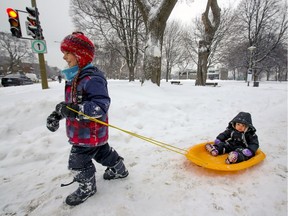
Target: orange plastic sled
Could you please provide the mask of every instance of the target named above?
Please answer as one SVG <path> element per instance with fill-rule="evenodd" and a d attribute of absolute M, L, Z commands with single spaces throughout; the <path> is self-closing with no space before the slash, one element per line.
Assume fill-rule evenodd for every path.
<path fill-rule="evenodd" d="M 200 166 L 210 169 L 222 171 L 236 171 L 248 168 L 257 164 L 264 160 L 266 156 L 265 153 L 258 149 L 255 156 L 248 160 L 235 164 L 226 165 L 225 160 L 227 158 L 227 154 L 221 155 L 215 157 L 211 155 L 207 152 L 205 148 L 205 144 L 209 143 L 213 144 L 213 140 L 212 142 L 207 142 L 198 144 L 190 148 L 187 152 L 186 157 L 192 162 Z"/>

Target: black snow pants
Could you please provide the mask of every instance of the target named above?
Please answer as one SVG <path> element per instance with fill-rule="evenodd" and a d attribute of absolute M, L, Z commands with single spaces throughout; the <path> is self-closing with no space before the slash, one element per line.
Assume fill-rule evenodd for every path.
<path fill-rule="evenodd" d="M 68 169 L 71 170 L 74 177 L 77 182 L 81 182 L 85 181 L 89 179 L 95 174 L 96 170 L 96 169 L 92 161 L 92 159 L 101 164 L 104 166 L 111 167 L 115 165 L 119 158 L 119 156 L 117 152 L 107 143 L 105 144 L 100 146 L 92 147 L 72 146 L 70 153 L 68 165 Z"/>

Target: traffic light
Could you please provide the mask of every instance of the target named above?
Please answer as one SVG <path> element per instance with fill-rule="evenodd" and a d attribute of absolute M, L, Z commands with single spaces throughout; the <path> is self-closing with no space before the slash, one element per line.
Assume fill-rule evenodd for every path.
<path fill-rule="evenodd" d="M 42 34 L 42 29 L 40 25 L 39 19 L 39 15 L 38 10 L 36 7 L 26 7 L 26 10 L 28 13 L 26 24 L 27 35 L 29 35 L 33 37 L 35 39 L 40 39 L 40 40 L 44 39 L 43 35 Z"/>
<path fill-rule="evenodd" d="M 8 14 L 10 26 L 10 30 L 12 34 L 12 36 L 14 36 L 18 38 L 21 38 L 22 36 L 21 28 L 20 24 L 19 15 L 17 11 L 11 8 L 7 8 L 7 10 L 6 10 Z"/>

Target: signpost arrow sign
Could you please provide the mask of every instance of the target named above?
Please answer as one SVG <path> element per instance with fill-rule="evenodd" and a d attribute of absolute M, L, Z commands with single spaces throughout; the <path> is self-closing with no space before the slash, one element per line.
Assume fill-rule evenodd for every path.
<path fill-rule="evenodd" d="M 32 51 L 35 53 L 47 53 L 47 48 L 45 40 L 33 40 L 31 46 L 32 44 Z"/>

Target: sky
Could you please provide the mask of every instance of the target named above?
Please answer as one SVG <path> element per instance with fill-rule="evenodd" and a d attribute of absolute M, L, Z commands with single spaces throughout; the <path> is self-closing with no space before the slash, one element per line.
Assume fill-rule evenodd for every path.
<path fill-rule="evenodd" d="M 36 2 L 38 9 L 40 13 L 40 20 L 47 46 L 47 52 L 49 53 L 45 54 L 45 59 L 50 66 L 56 66 L 60 68 L 60 69 L 66 67 L 66 62 L 62 58 L 63 56 L 59 48 L 60 44 L 59 43 L 65 36 L 76 30 L 73 26 L 72 20 L 69 14 L 69 10 L 70 0 L 37 0 Z M 193 2 L 185 3 L 190 1 L 181 0 L 177 3 L 170 16 L 170 19 L 174 19 L 181 20 L 185 22 L 189 22 L 193 18 L 200 15 L 205 9 L 206 1 L 200 0 L 194 0 Z M 6 12 L 6 8 L 11 7 L 11 8 L 25 11 L 26 6 L 31 6 L 31 0 L 1 0 L 0 9 L 0 31 L 9 32 L 10 34 L 10 25 L 8 21 L 8 16 Z M 21 21 L 22 29 L 22 34 L 26 35 L 25 23 L 27 14 L 20 12 L 19 16 Z M 233 3 L 235 7 L 235 1 L 229 0 L 218 0 L 219 7 L 226 7 Z M 237 3 L 240 0 L 236 0 Z"/>
<path fill-rule="evenodd" d="M 37 0 L 36 2 L 40 15 L 39 17 L 43 31 L 44 36 L 46 41 L 48 53 L 44 55 L 45 59 L 50 66 L 56 66 L 60 68 L 65 68 L 66 64 L 62 57 L 63 57 L 61 52 L 59 48 L 60 44 L 59 42 L 67 35 L 73 32 L 74 29 L 71 18 L 69 15 L 69 0 Z M 0 9 L 0 24 L 1 28 L 0 31 L 10 32 L 10 26 L 8 20 L 8 16 L 6 12 L 6 8 L 11 7 L 11 8 L 25 11 L 26 6 L 31 7 L 31 0 L 1 0 Z M 22 34 L 26 34 L 25 23 L 27 14 L 20 12 L 19 17 L 20 15 L 21 22 Z"/>
<path fill-rule="evenodd" d="M 253 124 L 256 129 L 261 150 L 266 154 L 265 160 L 249 169 L 236 172 L 218 172 L 197 166 L 184 156 L 129 135 L 113 128 L 109 128 L 109 143 L 122 156 L 130 175 L 124 179 L 107 181 L 102 178 L 105 168 L 95 162 L 96 169 L 97 193 L 79 206 L 69 207 L 64 202 L 65 198 L 78 187 L 77 183 L 61 188 L 61 183 L 68 183 L 73 179 L 67 168 L 70 149 L 65 132 L 64 120 L 60 122 L 60 127 L 54 134 L 45 127 L 47 117 L 64 98 L 64 83 L 49 82 L 49 89 L 41 90 L 41 84 L 15 87 L 0 87 L 0 150 L 0 215 L 35 216 L 164 216 L 189 216 L 193 215 L 218 216 L 287 216 L 287 82 L 260 82 L 259 87 L 248 87 L 244 81 L 218 81 L 218 87 L 204 86 L 195 86 L 193 80 L 181 81 L 182 85 L 172 85 L 163 81 L 159 87 L 146 81 L 143 86 L 138 82 L 108 80 L 108 88 L 112 103 L 109 110 L 109 124 L 184 149 L 188 149 L 196 144 L 214 140 L 219 133 L 225 130 L 229 121 L 242 111 L 251 113 Z"/>

